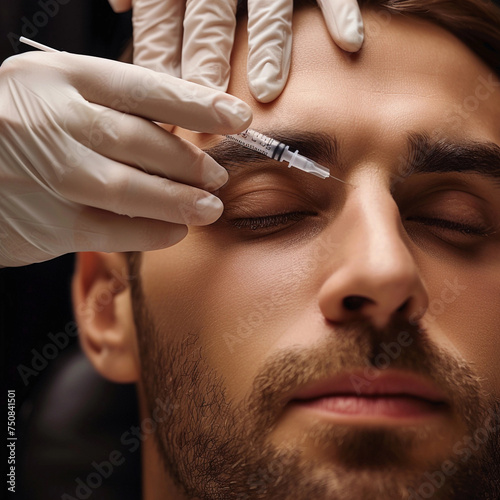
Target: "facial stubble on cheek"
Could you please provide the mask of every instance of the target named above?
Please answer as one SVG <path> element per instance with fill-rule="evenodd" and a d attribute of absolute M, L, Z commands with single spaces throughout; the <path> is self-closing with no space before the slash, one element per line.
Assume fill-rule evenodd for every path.
<path fill-rule="evenodd" d="M 140 291 L 134 294 L 134 314 L 138 334 L 144 387 L 151 414 L 159 399 L 175 408 L 160 420 L 155 437 L 167 472 L 186 499 L 228 499 L 249 500 L 263 498 L 278 500 L 298 500 L 314 498 L 318 500 L 382 499 L 408 499 L 408 488 L 418 489 L 442 463 L 429 462 L 426 470 L 412 470 L 411 450 L 431 438 L 425 426 L 415 428 L 356 430 L 349 426 L 314 425 L 300 436 L 278 447 L 269 440 L 285 405 L 283 395 L 302 384 L 361 366 L 367 366 L 379 353 L 381 343 L 404 329 L 412 335 L 414 343 L 390 366 L 424 374 L 438 383 L 453 397 L 453 406 L 466 424 L 467 432 L 462 438 L 473 435 L 491 415 L 496 415 L 496 428 L 479 447 L 459 443 L 449 457 L 456 465 L 456 471 L 432 494 L 434 499 L 452 500 L 488 498 L 485 494 L 495 495 L 500 488 L 499 469 L 490 462 L 498 452 L 500 418 L 498 402 L 492 403 L 483 392 L 478 379 L 467 365 L 440 351 L 423 340 L 423 334 L 408 324 L 393 325 L 384 332 L 376 332 L 366 324 L 353 325 L 330 337 L 319 347 L 305 351 L 288 350 L 268 359 L 255 378 L 250 397 L 237 405 L 227 397 L 223 377 L 204 359 L 200 332 L 185 332 L 182 341 L 175 341 L 157 330 Z M 315 447 L 333 455 L 319 459 L 305 458 L 302 445 L 313 442 Z"/>

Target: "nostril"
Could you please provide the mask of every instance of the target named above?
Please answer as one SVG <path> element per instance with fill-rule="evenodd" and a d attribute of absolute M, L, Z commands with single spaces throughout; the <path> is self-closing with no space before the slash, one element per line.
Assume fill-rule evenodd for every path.
<path fill-rule="evenodd" d="M 410 300 L 411 299 L 409 299 L 404 302 L 403 303 L 397 310 L 397 312 L 402 312 L 408 307 Z"/>
<path fill-rule="evenodd" d="M 352 295 L 354 296 L 349 296 L 344 298 L 343 301 L 343 307 L 348 310 L 352 311 L 356 311 L 360 309 L 364 304 L 364 303 L 369 301 L 369 299 L 361 296 L 356 296 Z"/>

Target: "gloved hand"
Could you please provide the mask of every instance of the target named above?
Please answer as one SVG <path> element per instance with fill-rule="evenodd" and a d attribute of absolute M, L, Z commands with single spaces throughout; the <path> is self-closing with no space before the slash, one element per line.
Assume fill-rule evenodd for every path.
<path fill-rule="evenodd" d="M 153 120 L 213 134 L 239 133 L 251 123 L 251 110 L 245 103 L 230 95 L 137 66 L 108 60 L 65 53 L 30 52 L 7 59 L 0 70 L 0 266 L 18 266 L 48 260 L 56 256 L 75 251 L 110 251 L 151 250 L 169 246 L 183 239 L 187 232 L 186 224 L 197 225 L 209 224 L 218 219 L 223 210 L 221 200 L 206 191 L 218 189 L 228 178 L 227 171 L 202 151 L 158 126 Z"/>
<path fill-rule="evenodd" d="M 227 89 L 230 71 L 229 61 L 234 37 L 236 0 L 108 0 L 115 12 L 122 12 L 133 7 L 134 51 L 134 63 L 223 91 Z M 249 34 L 248 79 L 250 89 L 255 98 L 262 102 L 271 102 L 283 91 L 289 74 L 292 37 L 291 25 L 293 9 L 293 0 L 248 0 L 248 30 Z M 333 40 L 344 50 L 354 52 L 360 49 L 363 42 L 363 23 L 357 0 L 318 0 Z"/>

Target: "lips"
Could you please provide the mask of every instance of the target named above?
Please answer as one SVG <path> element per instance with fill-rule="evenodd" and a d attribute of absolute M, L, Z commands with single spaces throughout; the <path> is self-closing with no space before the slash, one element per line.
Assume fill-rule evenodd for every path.
<path fill-rule="evenodd" d="M 378 375 L 367 377 L 362 371 L 345 373 L 335 377 L 314 382 L 299 389 L 291 398 L 291 404 L 314 408 L 332 413 L 348 415 L 383 416 L 398 417 L 419 416 L 441 410 L 447 405 L 447 399 L 442 391 L 437 388 L 432 382 L 421 377 L 407 372 L 392 370 L 373 372 Z"/>

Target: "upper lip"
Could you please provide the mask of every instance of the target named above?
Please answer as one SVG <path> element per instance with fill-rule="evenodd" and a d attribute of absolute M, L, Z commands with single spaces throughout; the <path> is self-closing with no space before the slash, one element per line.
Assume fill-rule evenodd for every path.
<path fill-rule="evenodd" d="M 410 396 L 434 402 L 446 402 L 446 398 L 443 392 L 437 388 L 435 384 L 418 375 L 407 372 L 392 370 L 378 370 L 377 377 L 372 376 L 374 372 L 370 371 L 369 378 L 362 370 L 341 374 L 328 379 L 324 379 L 305 385 L 292 395 L 292 400 L 308 400 L 322 397 L 347 396 Z"/>

